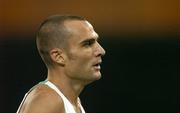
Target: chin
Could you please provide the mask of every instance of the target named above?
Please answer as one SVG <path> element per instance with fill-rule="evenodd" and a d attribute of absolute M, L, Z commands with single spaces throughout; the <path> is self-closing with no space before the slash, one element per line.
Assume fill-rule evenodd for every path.
<path fill-rule="evenodd" d="M 99 72 L 100 73 L 96 73 L 94 76 L 94 80 L 99 80 L 101 77 L 101 73 Z"/>
<path fill-rule="evenodd" d="M 100 73 L 97 77 L 97 81 L 98 80 L 101 78 L 101 74 Z"/>
<path fill-rule="evenodd" d="M 90 76 L 92 77 L 87 80 L 87 84 L 89 84 L 100 79 L 101 78 L 101 74 L 100 73 L 96 74 L 98 73 L 94 74 L 93 76 Z"/>

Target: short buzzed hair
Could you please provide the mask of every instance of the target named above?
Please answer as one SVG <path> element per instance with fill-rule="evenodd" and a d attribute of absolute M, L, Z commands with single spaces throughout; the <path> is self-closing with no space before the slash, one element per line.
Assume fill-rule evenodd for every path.
<path fill-rule="evenodd" d="M 82 17 L 70 15 L 53 15 L 55 16 L 51 16 L 44 20 L 40 26 L 38 31 L 37 33 L 36 42 L 39 53 L 44 62 L 45 62 L 46 66 L 48 66 L 52 65 L 52 61 L 50 55 L 50 51 L 54 48 L 65 48 L 67 41 L 67 39 L 72 35 L 68 31 L 64 25 L 65 20 L 66 21 L 77 20 L 84 21 L 86 20 Z"/>

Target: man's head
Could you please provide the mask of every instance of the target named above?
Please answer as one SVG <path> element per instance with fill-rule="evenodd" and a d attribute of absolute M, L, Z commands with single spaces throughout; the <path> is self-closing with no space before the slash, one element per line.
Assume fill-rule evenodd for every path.
<path fill-rule="evenodd" d="M 84 19 L 80 17 L 74 16 L 54 16 L 49 18 L 42 24 L 38 33 L 37 40 L 37 45 L 41 56 L 48 67 L 53 66 L 59 67 L 63 67 L 64 74 L 71 78 L 78 80 L 85 81 L 86 83 L 89 82 L 99 79 L 101 77 L 100 68 L 100 64 L 102 61 L 101 57 L 105 54 L 104 50 L 97 41 L 99 37 L 97 33 L 94 31 L 93 27 L 89 22 Z"/>
<path fill-rule="evenodd" d="M 47 66 L 53 66 L 52 61 L 49 54 L 50 54 L 50 51 L 54 48 L 60 48 L 65 49 L 67 44 L 67 41 L 71 35 L 70 31 L 69 33 L 68 31 L 64 24 L 65 21 L 70 21 L 74 20 L 85 21 L 85 19 L 81 17 L 76 16 L 60 15 L 53 15 L 55 16 L 50 16 L 50 17 L 43 21 L 39 28 L 39 32 L 38 30 L 36 41 L 38 50 L 43 60 Z"/>

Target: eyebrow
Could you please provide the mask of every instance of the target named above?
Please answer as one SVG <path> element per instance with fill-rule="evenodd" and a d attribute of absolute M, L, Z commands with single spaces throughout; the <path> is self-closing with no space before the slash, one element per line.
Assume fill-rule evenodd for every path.
<path fill-rule="evenodd" d="M 95 38 L 89 38 L 82 41 L 79 43 L 81 44 L 85 43 L 89 41 L 94 41 L 99 39 L 99 37 Z"/>

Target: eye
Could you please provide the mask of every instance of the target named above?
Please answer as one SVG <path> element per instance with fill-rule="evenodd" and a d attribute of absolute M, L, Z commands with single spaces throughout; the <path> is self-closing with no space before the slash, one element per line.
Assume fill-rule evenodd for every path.
<path fill-rule="evenodd" d="M 88 40 L 86 41 L 85 41 L 83 45 L 87 47 L 92 46 L 95 42 L 95 40 Z"/>

